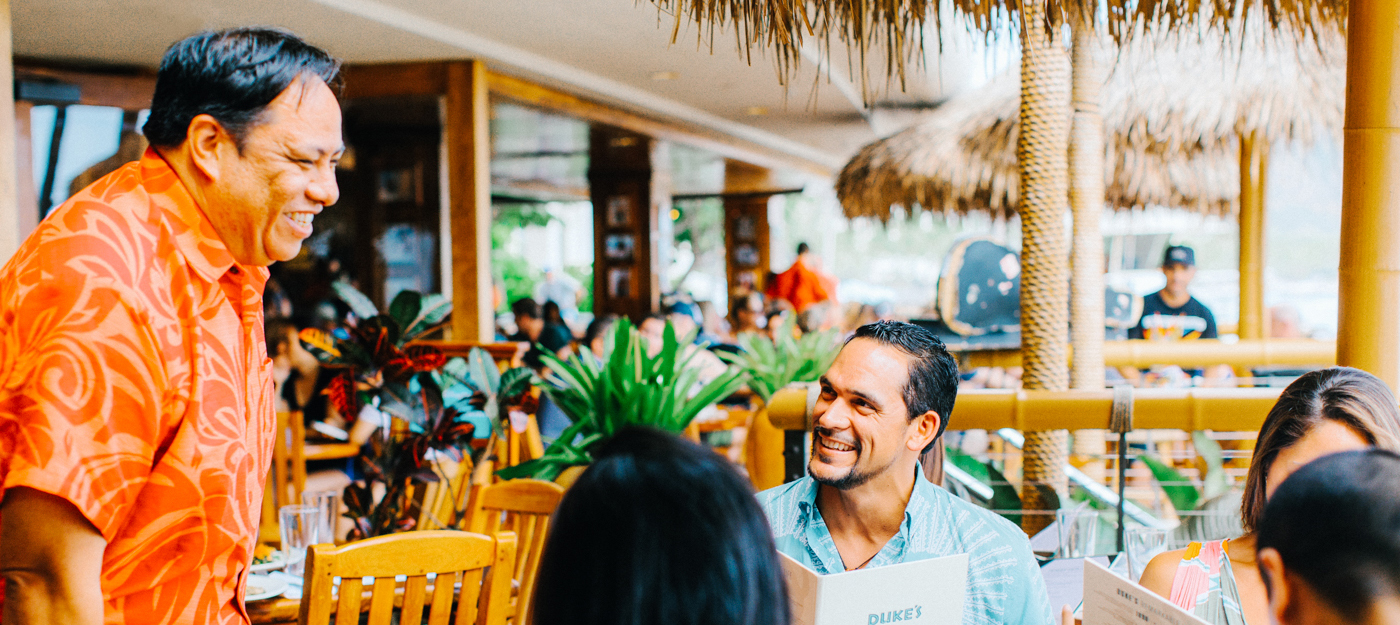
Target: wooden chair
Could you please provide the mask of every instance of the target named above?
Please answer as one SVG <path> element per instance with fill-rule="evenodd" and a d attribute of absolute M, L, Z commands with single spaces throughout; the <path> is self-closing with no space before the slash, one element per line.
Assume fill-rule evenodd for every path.
<path fill-rule="evenodd" d="M 474 466 L 469 456 L 464 456 L 461 462 L 456 462 L 444 454 L 440 454 L 432 460 L 434 473 L 439 477 L 439 481 L 429 483 L 425 486 L 420 508 L 420 514 L 415 528 L 419 530 L 448 529 L 457 526 L 464 517 L 467 511 L 460 508 L 461 502 L 465 498 Z M 460 509 L 462 516 L 457 516 Z"/>
<path fill-rule="evenodd" d="M 337 624 L 358 623 L 364 597 L 362 577 L 374 577 L 368 608 L 368 625 L 391 625 L 395 603 L 401 604 L 399 623 L 422 623 L 424 606 L 429 607 L 428 625 L 448 625 L 455 593 L 457 601 L 456 625 L 504 625 L 508 616 L 511 587 L 510 567 L 516 552 L 516 537 L 508 531 L 489 536 L 458 531 L 436 530 L 408 532 L 370 539 L 336 547 L 322 544 L 311 547 L 305 567 L 304 590 L 298 621 L 300 625 L 329 625 L 331 614 L 355 616 L 351 618 L 336 617 Z M 437 574 L 429 597 L 427 574 Z M 400 575 L 408 576 L 400 589 L 394 577 Z M 338 576 L 341 580 L 337 594 L 332 581 Z M 460 580 L 460 593 L 453 587 Z"/>
<path fill-rule="evenodd" d="M 304 455 L 304 443 L 305 431 L 302 413 L 278 411 L 276 415 L 272 463 L 265 484 L 265 490 L 259 538 L 260 542 L 271 544 L 280 544 L 278 512 L 281 506 L 299 503 L 306 484 L 306 459 Z"/>
<path fill-rule="evenodd" d="M 550 516 L 558 506 L 565 489 L 554 482 L 526 479 L 505 481 L 478 489 L 469 505 L 469 530 L 478 533 L 488 533 L 504 530 L 512 532 L 518 537 L 520 546 L 512 566 L 513 578 L 518 584 L 518 592 L 512 600 L 510 612 L 516 625 L 531 623 L 530 613 L 535 582 L 550 523 Z"/>

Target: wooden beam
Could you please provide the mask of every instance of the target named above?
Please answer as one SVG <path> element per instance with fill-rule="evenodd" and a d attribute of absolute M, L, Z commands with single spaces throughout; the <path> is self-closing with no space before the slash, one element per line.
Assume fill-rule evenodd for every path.
<path fill-rule="evenodd" d="M 392 96 L 433 95 L 444 95 L 448 93 L 449 66 L 461 63 L 433 62 L 408 62 L 404 63 L 358 64 L 345 66 L 343 73 L 345 82 L 343 99 Z"/>
<path fill-rule="evenodd" d="M 757 167 L 733 160 L 726 160 L 723 200 L 726 268 L 728 291 L 731 299 L 749 289 L 761 291 L 771 262 L 770 224 L 768 218 L 768 205 L 773 195 L 771 191 L 779 188 L 770 169 Z"/>
<path fill-rule="evenodd" d="M 22 81 L 57 81 L 78 86 L 80 91 L 78 104 L 86 105 L 115 107 L 133 111 L 150 108 L 156 81 L 154 73 L 121 68 L 77 68 L 51 65 L 38 60 L 17 59 L 14 64 L 14 79 Z"/>
<path fill-rule="evenodd" d="M 454 310 L 451 328 L 453 340 L 490 342 L 494 340 L 490 259 L 491 246 L 490 233 L 491 214 L 489 164 L 490 155 L 489 108 L 485 65 L 479 61 L 465 61 L 446 64 L 445 149 L 452 258 L 452 295 Z"/>
<path fill-rule="evenodd" d="M 637 114 L 508 75 L 492 72 L 489 77 L 490 91 L 493 96 L 513 102 L 615 127 L 655 138 L 684 144 L 708 150 L 724 157 L 763 167 L 800 170 L 827 177 L 835 175 L 831 168 L 816 162 L 775 152 L 761 147 L 706 131 Z"/>

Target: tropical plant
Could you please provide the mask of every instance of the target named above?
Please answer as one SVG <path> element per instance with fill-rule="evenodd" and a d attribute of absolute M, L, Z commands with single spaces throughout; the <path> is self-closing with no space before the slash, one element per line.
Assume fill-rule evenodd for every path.
<path fill-rule="evenodd" d="M 1203 504 L 1225 494 L 1229 489 L 1229 480 L 1223 468 L 1223 452 L 1219 444 L 1201 431 L 1194 431 L 1192 435 L 1192 441 L 1197 453 L 1207 466 L 1202 487 L 1197 487 L 1183 474 L 1167 462 L 1153 456 L 1145 454 L 1139 457 L 1148 467 L 1177 512 L 1188 512 L 1197 510 Z"/>
<path fill-rule="evenodd" d="M 547 353 L 542 357 L 550 371 L 542 390 L 572 422 L 545 451 L 542 457 L 496 471 L 504 479 L 527 477 L 552 481 L 566 467 L 591 463 L 593 450 L 620 430 L 630 426 L 645 426 L 679 433 L 703 410 L 736 391 L 746 381 L 744 372 L 732 367 L 706 384 L 697 385 L 699 370 L 689 366 L 697 352 L 688 350 L 693 344 L 693 334 L 679 340 L 671 324 L 667 323 L 661 348 L 655 356 L 648 355 L 642 337 L 627 319 L 616 324 L 609 339 L 614 347 L 603 364 L 585 347 L 566 361 Z"/>
<path fill-rule="evenodd" d="M 791 383 L 816 381 L 831 365 L 842 347 L 834 331 L 808 333 L 799 338 L 794 338 L 794 318 L 788 315 L 780 327 L 775 330 L 773 340 L 758 334 L 751 333 L 740 336 L 738 340 L 742 353 L 717 353 L 720 358 L 738 367 L 748 375 L 748 387 L 767 404 L 772 395 Z"/>
<path fill-rule="evenodd" d="M 414 528 L 415 519 L 407 513 L 413 504 L 411 483 L 439 481 L 433 460 L 438 454 L 461 463 L 483 415 L 493 419 L 502 389 L 519 395 L 521 384 L 528 386 L 530 374 L 513 371 L 501 376 L 483 350 L 473 350 L 469 357 L 448 362 L 440 350 L 429 345 L 409 344 L 442 326 L 450 313 L 452 304 L 441 295 L 423 295 L 410 291 L 399 292 L 384 315 L 380 313 L 366 296 L 344 283 L 335 284 L 336 293 L 351 307 L 356 319 L 330 332 L 310 328 L 299 334 L 303 344 L 327 367 L 342 370 L 326 390 L 329 400 L 345 417 L 379 419 L 381 435 L 374 436 L 361 448 L 360 463 L 364 477 L 345 487 L 343 498 L 353 526 L 348 538 L 355 540 Z M 382 485 L 382 495 L 376 498 L 376 484 Z"/>

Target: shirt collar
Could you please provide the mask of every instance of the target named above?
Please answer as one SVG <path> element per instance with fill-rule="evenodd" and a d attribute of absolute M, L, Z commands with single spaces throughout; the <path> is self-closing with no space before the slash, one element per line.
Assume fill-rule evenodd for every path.
<path fill-rule="evenodd" d="M 842 572 L 840 557 L 831 541 L 829 531 L 814 502 L 819 489 L 818 483 L 809 476 L 796 494 L 798 501 L 797 531 L 823 574 Z M 916 531 L 915 522 L 927 523 L 927 512 L 934 501 L 936 488 L 925 476 L 921 466 L 915 465 L 915 482 L 909 501 L 906 505 L 900 529 L 866 566 L 872 568 L 902 562 L 909 543 L 909 536 Z"/>
<path fill-rule="evenodd" d="M 148 147 L 140 160 L 140 177 L 153 205 L 159 206 L 169 216 L 177 246 L 191 266 L 205 279 L 215 283 L 231 269 L 239 266 L 203 212 L 173 169 L 154 148 Z M 266 269 L 242 267 L 237 273 L 253 278 L 266 275 Z"/>

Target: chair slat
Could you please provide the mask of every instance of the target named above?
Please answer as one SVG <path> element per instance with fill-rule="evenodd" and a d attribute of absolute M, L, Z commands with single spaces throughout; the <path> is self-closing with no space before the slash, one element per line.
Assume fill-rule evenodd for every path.
<path fill-rule="evenodd" d="M 375 579 L 372 589 L 369 612 L 368 625 L 391 625 L 394 607 L 396 583 L 394 577 L 384 577 Z"/>
<path fill-rule="evenodd" d="M 480 603 L 482 596 L 483 577 L 479 571 L 466 573 L 463 577 L 457 602 L 456 625 L 462 625 L 466 623 L 475 623 L 478 618 Z M 509 606 L 500 606 L 505 609 Z"/>
<path fill-rule="evenodd" d="M 404 584 L 404 592 L 400 620 L 400 624 L 418 624 L 422 622 L 422 612 L 425 604 L 427 579 L 425 575 L 415 575 L 408 578 Z M 452 576 L 443 576 L 444 579 L 450 579 Z"/>
<path fill-rule="evenodd" d="M 360 612 L 363 588 L 361 578 L 342 578 L 340 586 L 336 612 L 336 621 L 337 625 L 351 624 L 358 623 L 358 616 Z"/>
<path fill-rule="evenodd" d="M 435 579 L 429 616 L 428 625 L 449 625 L 451 615 L 453 598 L 456 593 L 454 587 L 457 577 L 456 573 L 444 574 L 439 573 Z M 470 572 L 465 575 L 468 580 L 473 576 Z"/>

